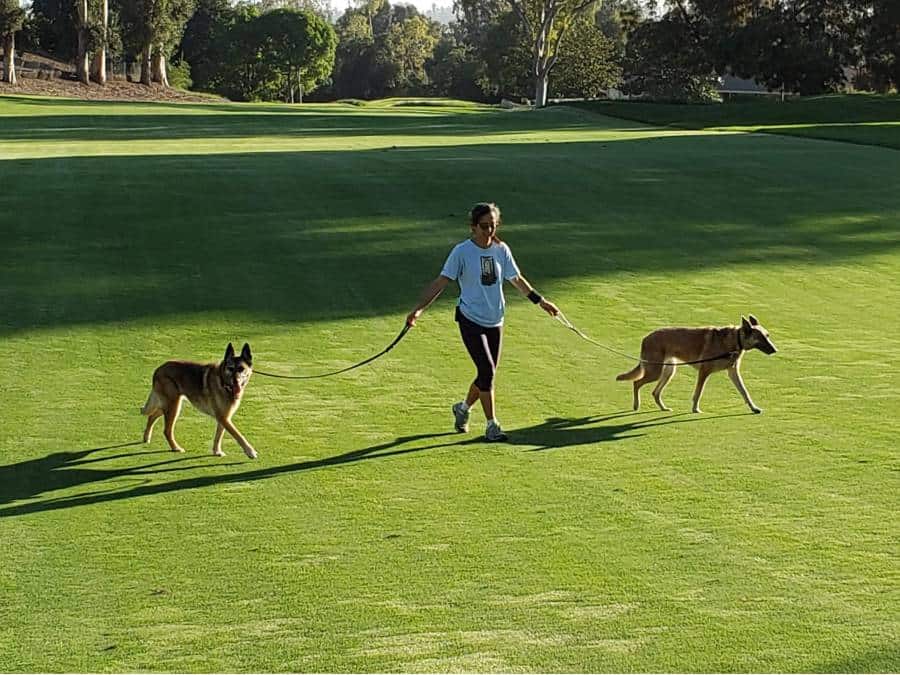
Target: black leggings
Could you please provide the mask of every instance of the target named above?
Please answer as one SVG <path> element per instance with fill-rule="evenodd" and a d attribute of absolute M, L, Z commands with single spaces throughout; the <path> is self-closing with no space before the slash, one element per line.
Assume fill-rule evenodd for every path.
<path fill-rule="evenodd" d="M 455 319 L 459 323 L 460 333 L 465 346 L 477 368 L 477 374 L 474 384 L 480 391 L 486 392 L 492 390 L 495 373 L 499 364 L 502 340 L 502 326 L 496 327 L 485 327 L 473 322 L 464 316 L 457 306 Z"/>

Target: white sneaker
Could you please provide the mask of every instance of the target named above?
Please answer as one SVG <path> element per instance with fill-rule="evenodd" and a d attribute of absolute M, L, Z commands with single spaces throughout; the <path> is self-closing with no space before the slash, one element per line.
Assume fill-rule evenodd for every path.
<path fill-rule="evenodd" d="M 499 424 L 493 421 L 488 423 L 485 434 L 486 441 L 491 442 L 500 442 L 508 440 L 508 436 L 502 430 Z"/>
<path fill-rule="evenodd" d="M 468 432 L 469 426 L 470 411 L 468 409 L 464 411 L 462 408 L 464 402 L 461 401 L 453 405 L 452 409 L 455 419 L 454 426 L 456 431 L 460 433 Z"/>

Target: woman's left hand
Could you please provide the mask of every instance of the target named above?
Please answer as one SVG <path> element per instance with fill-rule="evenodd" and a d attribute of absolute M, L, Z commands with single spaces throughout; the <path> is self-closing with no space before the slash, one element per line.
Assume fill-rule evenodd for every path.
<path fill-rule="evenodd" d="M 539 306 L 550 315 L 554 317 L 558 315 L 560 311 L 556 305 L 550 301 L 546 299 L 542 299 Z"/>

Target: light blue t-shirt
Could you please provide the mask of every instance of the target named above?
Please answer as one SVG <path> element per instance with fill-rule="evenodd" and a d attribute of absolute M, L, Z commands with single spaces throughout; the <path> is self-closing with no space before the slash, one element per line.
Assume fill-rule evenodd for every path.
<path fill-rule="evenodd" d="M 505 301 L 502 286 L 504 280 L 510 280 L 518 277 L 520 273 L 509 247 L 504 243 L 494 243 L 487 249 L 481 248 L 469 239 L 455 246 L 449 255 L 440 274 L 459 283 L 460 291 L 458 305 L 461 312 L 468 319 L 484 327 L 495 327 L 503 324 Z"/>

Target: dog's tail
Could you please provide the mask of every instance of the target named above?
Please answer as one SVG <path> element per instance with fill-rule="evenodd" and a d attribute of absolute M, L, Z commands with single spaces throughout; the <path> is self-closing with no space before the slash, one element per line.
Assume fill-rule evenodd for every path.
<path fill-rule="evenodd" d="M 140 411 L 142 415 L 148 416 L 149 415 L 161 407 L 161 403 L 155 389 L 151 389 L 150 393 L 146 402 Z"/>
<path fill-rule="evenodd" d="M 636 380 L 640 378 L 644 375 L 644 368 L 643 363 L 638 363 L 638 365 L 630 371 L 617 375 L 616 380 L 619 381 L 632 381 Z"/>

